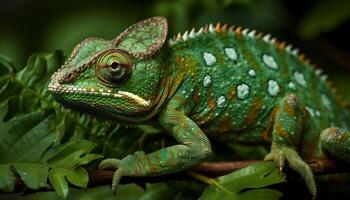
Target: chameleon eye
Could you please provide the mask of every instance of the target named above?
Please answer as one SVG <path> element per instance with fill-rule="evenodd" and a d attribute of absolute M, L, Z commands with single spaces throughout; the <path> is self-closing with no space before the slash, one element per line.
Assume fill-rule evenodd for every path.
<path fill-rule="evenodd" d="M 122 84 L 126 82 L 130 77 L 132 70 L 132 63 L 131 58 L 127 53 L 117 49 L 113 49 L 102 54 L 99 58 L 97 62 L 96 69 L 96 73 L 99 80 L 105 84 L 109 86 L 117 86 Z"/>

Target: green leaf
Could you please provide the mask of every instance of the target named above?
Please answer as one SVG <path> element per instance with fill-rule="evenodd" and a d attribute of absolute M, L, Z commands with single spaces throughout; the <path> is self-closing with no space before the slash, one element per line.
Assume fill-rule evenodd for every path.
<path fill-rule="evenodd" d="M 32 189 L 38 189 L 49 186 L 47 184 L 47 179 L 49 167 L 47 164 L 33 163 L 17 163 L 13 165 L 16 171 L 19 175 L 21 179 L 25 184 L 28 187 Z"/>
<path fill-rule="evenodd" d="M 279 191 L 270 189 L 260 189 L 271 185 L 280 183 L 284 181 L 284 176 L 280 173 L 272 162 L 266 162 L 252 165 L 227 175 L 222 176 L 217 179 L 216 186 L 212 185 L 207 187 L 202 195 L 200 199 L 202 200 L 211 199 L 237 199 L 241 200 L 258 199 L 278 199 L 282 195 Z M 256 188 L 258 189 L 251 189 Z"/>
<path fill-rule="evenodd" d="M 76 114 L 66 110 L 62 110 L 60 105 L 54 101 L 47 91 L 47 86 L 52 74 L 62 63 L 62 53 L 56 52 L 52 54 L 46 53 L 40 53 L 32 55 L 29 59 L 25 67 L 17 73 L 15 68 L 8 59 L 0 56 L 0 104 L 1 118 L 5 116 L 4 121 L 0 122 L 1 126 L 7 127 L 0 131 L 0 190 L 7 192 L 13 192 L 15 176 L 21 178 L 26 186 L 32 189 L 37 189 L 48 186 L 47 181 L 48 177 L 52 185 L 61 197 L 66 197 L 68 193 L 68 182 L 79 187 L 86 187 L 88 180 L 88 175 L 85 169 L 79 166 L 85 165 L 96 159 L 101 158 L 101 155 L 89 153 L 97 146 L 94 142 L 80 139 L 88 133 L 100 135 L 104 125 L 108 130 L 110 126 L 103 124 L 93 124 L 93 120 L 87 117 Z M 66 143 L 61 143 L 67 128 L 73 137 L 67 139 Z M 66 122 L 71 122 L 71 127 L 67 126 Z"/>
<path fill-rule="evenodd" d="M 102 158 L 103 158 L 103 156 L 99 154 L 87 154 L 85 155 L 79 159 L 79 163 L 76 164 L 78 165 L 85 165 L 97 159 Z"/>
<path fill-rule="evenodd" d="M 65 178 L 66 174 L 65 171 L 60 168 L 54 168 L 50 170 L 49 176 L 49 180 L 54 189 L 58 195 L 62 198 L 66 198 L 69 190 L 68 183 Z"/>
<path fill-rule="evenodd" d="M 12 126 L 7 133 L 0 133 L 0 152 L 1 154 L 0 163 L 21 162 L 29 162 L 38 161 L 43 154 L 50 145 L 52 145 L 56 137 L 54 134 L 50 134 L 50 124 L 53 119 L 53 115 L 47 115 L 47 113 L 42 111 L 39 111 L 24 115 L 23 115 L 15 120 L 11 121 Z"/>
<path fill-rule="evenodd" d="M 14 189 L 15 180 L 13 172 L 10 170 L 10 166 L 8 165 L 0 165 L 0 189 L 1 189 L 5 192 L 12 192 Z"/>
<path fill-rule="evenodd" d="M 259 189 L 249 190 L 244 192 L 237 195 L 237 199 L 240 200 L 249 200 L 253 199 L 266 200 L 280 199 L 281 195 L 282 196 L 281 192 L 277 191 L 278 190 L 271 189 L 265 188 L 267 189 Z"/>
<path fill-rule="evenodd" d="M 16 69 L 12 63 L 10 59 L 2 55 L 0 55 L 0 78 L 7 75 L 12 74 L 16 72 Z"/>
<path fill-rule="evenodd" d="M 141 200 L 158 200 L 167 199 L 171 199 L 175 190 L 172 190 L 167 184 L 163 183 L 157 183 L 155 184 L 147 184 L 146 190 L 144 194 L 138 199 Z"/>
<path fill-rule="evenodd" d="M 2 87 L 2 89 L 0 89 L 0 106 L 4 106 L 7 102 L 11 98 L 19 93 L 20 93 L 21 89 L 22 89 L 21 85 L 16 82 L 11 81 L 7 81 Z"/>
<path fill-rule="evenodd" d="M 54 167 L 50 170 L 49 174 L 49 178 L 50 182 L 54 189 L 60 197 L 65 198 L 67 197 L 69 189 L 68 185 L 68 181 L 72 184 L 79 187 L 84 188 L 86 188 L 88 183 L 88 174 L 84 168 L 80 167 L 74 170 L 67 169 L 67 168 Z"/>
<path fill-rule="evenodd" d="M 79 163 L 82 157 L 83 156 L 88 153 L 95 148 L 96 144 L 87 140 L 79 139 L 66 144 L 60 146 L 49 153 L 49 157 L 48 159 L 45 155 L 45 160 L 47 159 L 47 162 L 51 165 L 60 166 L 58 167 L 72 168 L 76 167 Z"/>
<path fill-rule="evenodd" d="M 67 175 L 67 180 L 74 185 L 82 188 L 86 188 L 88 183 L 88 174 L 86 170 L 82 167 L 78 167 L 77 169 L 73 170 L 68 170 L 66 171 Z"/>
<path fill-rule="evenodd" d="M 323 32 L 325 32 L 333 30 L 350 18 L 350 4 L 348 0 L 331 0 L 333 1 L 326 0 L 322 0 L 317 3 L 315 7 L 311 10 L 307 17 L 302 21 L 298 29 L 299 35 L 305 38 L 311 38 L 316 36 Z"/>

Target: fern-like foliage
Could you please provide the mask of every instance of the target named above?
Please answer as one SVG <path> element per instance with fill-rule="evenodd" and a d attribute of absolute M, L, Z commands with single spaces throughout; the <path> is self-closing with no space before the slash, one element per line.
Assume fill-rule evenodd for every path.
<path fill-rule="evenodd" d="M 82 116 L 64 109 L 53 100 L 47 90 L 47 85 L 50 80 L 50 76 L 62 63 L 63 57 L 61 52 L 56 52 L 52 54 L 44 53 L 35 54 L 30 57 L 25 67 L 21 69 L 14 67 L 8 59 L 0 56 L 0 106 L 3 118 L 0 124 L 1 129 L 0 134 L 0 189 L 7 192 L 13 192 L 15 183 L 15 176 L 19 177 L 25 184 L 28 188 L 36 190 L 45 187 L 49 187 L 47 178 L 50 184 L 61 197 L 66 197 L 68 193 L 68 182 L 79 187 L 86 187 L 88 182 L 88 175 L 85 168 L 81 167 L 103 156 L 91 153 L 97 144 L 91 141 L 83 139 L 86 134 L 98 135 L 104 133 L 105 129 L 97 125 L 93 125 L 92 120 L 85 116 Z"/>

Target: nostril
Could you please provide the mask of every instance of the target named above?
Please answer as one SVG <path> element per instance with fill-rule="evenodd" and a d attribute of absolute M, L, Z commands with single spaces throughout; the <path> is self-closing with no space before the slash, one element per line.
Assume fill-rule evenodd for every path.
<path fill-rule="evenodd" d="M 60 84 L 72 82 L 74 79 L 74 74 L 72 73 L 68 73 L 68 74 L 57 77 L 57 79 Z"/>
<path fill-rule="evenodd" d="M 68 79 L 72 79 L 73 78 L 73 74 L 71 73 L 70 72 L 67 76 Z"/>

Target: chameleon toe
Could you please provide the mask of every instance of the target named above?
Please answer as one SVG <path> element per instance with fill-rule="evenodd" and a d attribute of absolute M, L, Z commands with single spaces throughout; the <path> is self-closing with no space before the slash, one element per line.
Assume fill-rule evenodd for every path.
<path fill-rule="evenodd" d="M 119 159 L 111 158 L 107 158 L 109 159 L 105 159 L 100 162 L 98 166 L 98 169 L 117 169 L 120 163 L 120 160 Z"/>

